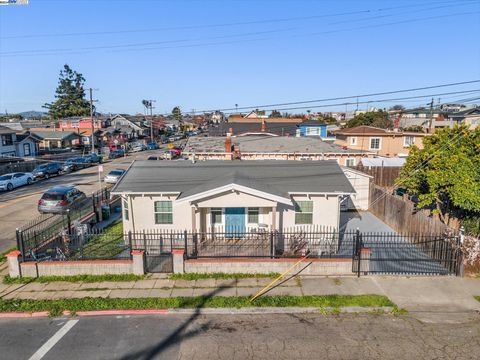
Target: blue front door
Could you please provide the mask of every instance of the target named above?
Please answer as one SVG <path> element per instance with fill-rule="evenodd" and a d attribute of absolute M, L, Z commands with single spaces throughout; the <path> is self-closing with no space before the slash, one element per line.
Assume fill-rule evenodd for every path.
<path fill-rule="evenodd" d="M 245 232 L 245 208 L 225 208 L 225 227 L 226 237 L 237 237 L 242 236 Z"/>

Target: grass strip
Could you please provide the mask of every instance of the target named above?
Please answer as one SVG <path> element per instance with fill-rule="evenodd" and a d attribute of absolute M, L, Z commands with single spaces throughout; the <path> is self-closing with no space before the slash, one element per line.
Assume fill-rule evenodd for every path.
<path fill-rule="evenodd" d="M 230 279 L 253 278 L 277 278 L 281 274 L 274 272 L 263 274 L 239 273 L 224 273 L 218 272 L 216 273 L 174 273 L 169 275 L 169 279 L 174 280 L 186 280 L 191 281 L 205 279 Z"/>
<path fill-rule="evenodd" d="M 13 251 L 16 250 L 16 247 L 13 247 L 8 250 L 4 252 L 0 253 L 0 264 L 1 264 L 6 261 L 7 257 L 7 253 L 8 254 Z"/>
<path fill-rule="evenodd" d="M 480 302 L 480 296 L 474 296 L 475 299 Z"/>
<path fill-rule="evenodd" d="M 48 311 L 51 316 L 60 316 L 64 310 L 74 313 L 81 311 L 112 310 L 153 309 L 169 308 L 174 309 L 185 308 L 189 309 L 196 308 L 237 308 L 260 307 L 316 307 L 320 308 L 365 307 L 382 307 L 389 306 L 394 307 L 394 305 L 387 297 L 379 295 L 327 295 L 323 296 L 262 296 L 250 304 L 249 297 L 208 297 L 204 296 L 194 297 L 150 298 L 88 298 L 48 300 L 12 299 L 0 300 L 0 312 L 29 312 Z"/>
<path fill-rule="evenodd" d="M 34 282 L 44 283 L 57 282 L 73 282 L 71 283 L 80 282 L 86 283 L 103 282 L 107 281 L 110 282 L 121 282 L 141 280 L 145 278 L 145 275 L 123 274 L 107 274 L 103 275 L 85 275 L 63 276 L 42 276 L 34 278 L 28 277 L 24 277 L 12 278 L 8 275 L 4 276 L 3 283 L 6 284 L 24 284 Z"/>

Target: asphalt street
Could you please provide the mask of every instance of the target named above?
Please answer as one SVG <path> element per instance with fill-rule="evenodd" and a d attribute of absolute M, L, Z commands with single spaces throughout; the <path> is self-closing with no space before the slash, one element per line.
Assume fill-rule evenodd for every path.
<path fill-rule="evenodd" d="M 88 195 L 100 188 L 98 177 L 98 169 L 96 165 L 89 168 L 45 180 L 40 180 L 29 186 L 25 186 L 17 188 L 10 192 L 0 192 L 0 253 L 16 245 L 15 230 L 26 222 L 38 216 L 37 203 L 44 191 L 56 185 L 74 185 Z M 102 178 L 111 170 L 117 168 L 126 169 L 134 159 L 145 160 L 148 156 L 159 153 L 163 150 L 152 150 L 131 154 L 127 157 L 115 159 L 102 164 L 104 169 L 103 173 L 101 174 Z"/>
<path fill-rule="evenodd" d="M 480 352 L 480 323 L 475 321 L 458 324 L 444 323 L 426 324 L 407 316 L 373 315 L 375 314 L 326 316 L 314 314 L 214 315 L 192 315 L 167 314 L 143 316 L 104 316 L 56 319 L 0 319 L 0 353 L 2 359 L 70 359 L 145 359 L 226 359 L 231 360 L 242 359 L 417 359 L 477 359 Z"/>

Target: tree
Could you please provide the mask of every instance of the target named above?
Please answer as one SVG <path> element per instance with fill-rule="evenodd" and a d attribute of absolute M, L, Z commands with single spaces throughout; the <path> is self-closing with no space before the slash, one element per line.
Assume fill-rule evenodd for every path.
<path fill-rule="evenodd" d="M 402 105 L 398 105 L 398 104 L 393 106 L 388 110 L 403 111 L 405 110 L 405 107 Z"/>
<path fill-rule="evenodd" d="M 346 127 L 350 128 L 363 125 L 376 127 L 386 129 L 393 128 L 393 123 L 388 117 L 388 113 L 382 110 L 377 111 L 373 111 L 359 114 L 354 117 L 354 118 L 347 122 Z"/>
<path fill-rule="evenodd" d="M 182 115 L 181 110 L 179 106 L 175 106 L 172 110 L 172 114 L 174 119 L 180 121 L 178 122 L 182 122 Z"/>
<path fill-rule="evenodd" d="M 412 146 L 406 163 L 397 181 L 397 185 L 404 187 L 412 194 L 418 195 L 418 207 L 434 207 L 434 213 L 438 214 L 443 222 L 447 223 L 450 215 L 458 210 L 465 213 L 480 213 L 480 126 L 472 131 L 465 126 L 457 126 L 452 129 L 446 128 L 424 138 L 424 149 L 420 150 L 417 146 Z"/>
<path fill-rule="evenodd" d="M 65 63 L 63 70 L 60 71 L 59 82 L 56 90 L 55 101 L 51 103 L 46 103 L 43 107 L 48 109 L 50 116 L 54 119 L 58 119 L 73 116 L 84 116 L 90 114 L 90 104 L 85 98 L 85 94 L 84 85 L 85 79 L 83 75 L 73 70 Z"/>
<path fill-rule="evenodd" d="M 282 117 L 281 113 L 277 110 L 273 110 L 269 116 L 271 118 L 277 118 Z"/>

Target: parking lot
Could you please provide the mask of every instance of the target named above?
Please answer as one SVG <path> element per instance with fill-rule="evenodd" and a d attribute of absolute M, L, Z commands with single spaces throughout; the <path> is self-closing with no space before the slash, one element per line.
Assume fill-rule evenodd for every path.
<path fill-rule="evenodd" d="M 16 245 L 15 232 L 16 228 L 39 215 L 37 208 L 37 203 L 43 193 L 50 188 L 57 185 L 69 185 L 74 186 L 88 195 L 100 188 L 98 172 L 98 168 L 96 165 L 84 169 L 62 175 L 36 181 L 30 185 L 18 187 L 10 191 L 4 191 L 0 192 L 0 252 L 3 252 Z M 103 172 L 100 177 L 103 178 L 110 171 L 114 169 L 127 169 L 131 162 L 136 159 L 145 160 L 149 156 L 158 154 L 164 150 L 160 149 L 158 150 L 146 151 L 130 154 L 126 157 L 114 159 L 103 163 Z"/>

